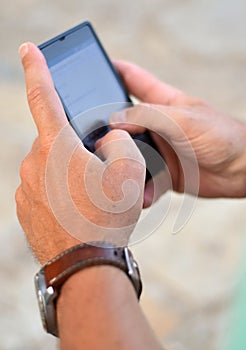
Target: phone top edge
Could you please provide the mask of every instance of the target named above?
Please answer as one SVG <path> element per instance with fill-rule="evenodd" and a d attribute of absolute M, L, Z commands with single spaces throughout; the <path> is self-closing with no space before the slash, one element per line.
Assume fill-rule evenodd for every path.
<path fill-rule="evenodd" d="M 126 101 L 132 104 L 132 102 L 121 79 L 118 73 L 103 46 L 101 41 L 98 36 L 93 26 L 90 21 L 85 21 L 69 29 L 37 46 L 41 50 L 46 48 L 54 43 L 64 36 L 67 36 L 85 27 L 88 27 L 91 31 L 93 36 L 101 50 L 111 70 L 122 89 L 124 93 Z M 68 114 L 66 110 L 66 112 L 69 117 L 69 112 Z"/>
<path fill-rule="evenodd" d="M 58 35 L 57 35 L 51 39 L 50 39 L 39 45 L 37 47 L 41 50 L 46 47 L 50 45 L 54 42 L 58 40 L 63 37 L 68 35 L 79 29 L 84 28 L 82 27 L 88 26 L 92 31 L 95 35 L 95 32 L 92 25 L 90 21 L 85 21 L 65 31 Z"/>

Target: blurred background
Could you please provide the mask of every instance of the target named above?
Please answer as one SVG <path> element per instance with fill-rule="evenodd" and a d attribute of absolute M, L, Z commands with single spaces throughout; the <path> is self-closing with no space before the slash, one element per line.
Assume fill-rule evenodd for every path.
<path fill-rule="evenodd" d="M 39 269 L 31 254 L 15 215 L 14 192 L 19 183 L 18 171 L 21 161 L 29 150 L 36 135 L 36 131 L 26 103 L 23 76 L 17 53 L 18 47 L 22 42 L 29 40 L 39 44 L 59 33 L 85 20 L 91 20 L 111 57 L 133 61 L 151 71 L 161 79 L 207 101 L 221 111 L 246 121 L 246 39 L 246 0 L 126 0 L 122 1 L 104 0 L 79 1 L 17 0 L 12 1 L 0 0 L 0 108 L 1 112 L 0 143 L 0 181 L 1 185 L 0 204 L 0 350 L 56 349 L 57 341 L 43 332 L 38 312 L 33 283 L 33 275 Z M 234 350 L 246 349 L 243 329 L 245 284 L 241 279 L 245 265 L 245 200 L 198 200 L 195 211 L 185 228 L 178 235 L 172 235 L 171 231 L 177 208 L 183 196 L 174 195 L 173 202 L 169 215 L 160 228 L 150 237 L 133 248 L 139 262 L 144 280 L 143 308 L 161 342 L 172 350 L 205 350 L 224 349 L 231 343 Z"/>

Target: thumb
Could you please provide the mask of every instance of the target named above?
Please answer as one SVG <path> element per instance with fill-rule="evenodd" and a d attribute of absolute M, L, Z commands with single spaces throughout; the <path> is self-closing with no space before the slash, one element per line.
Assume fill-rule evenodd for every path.
<path fill-rule="evenodd" d="M 25 76 L 27 96 L 29 106 L 40 136 L 42 138 L 51 137 L 52 135 L 56 135 L 61 128 L 68 123 L 62 104 L 58 95 L 55 90 L 51 75 L 48 68 L 44 57 L 39 49 L 33 43 L 25 43 L 20 46 L 19 50 L 19 54 L 21 58 Z"/>

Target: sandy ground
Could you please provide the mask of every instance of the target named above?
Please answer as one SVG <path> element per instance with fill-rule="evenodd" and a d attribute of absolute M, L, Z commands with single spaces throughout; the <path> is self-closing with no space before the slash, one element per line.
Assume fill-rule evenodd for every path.
<path fill-rule="evenodd" d="M 19 182 L 18 169 L 21 161 L 29 150 L 36 133 L 25 99 L 23 76 L 17 55 L 17 48 L 22 41 L 30 40 L 38 44 L 66 29 L 87 19 L 92 21 L 111 56 L 131 60 L 152 71 L 162 79 L 208 101 L 219 109 L 242 120 L 246 120 L 246 104 L 245 100 L 246 82 L 246 4 L 244 0 L 200 0 L 172 0 L 101 1 L 97 0 L 83 1 L 44 1 L 30 0 L 9 2 L 0 0 L 1 9 L 0 14 L 0 105 L 1 109 L 0 148 L 0 176 L 1 180 L 0 215 L 0 350 L 56 349 L 56 341 L 42 331 L 33 286 L 33 276 L 38 268 L 30 253 L 15 215 L 14 191 Z M 171 235 L 175 215 L 183 197 L 175 195 L 167 218 L 154 234 L 134 247 L 142 271 L 144 282 L 143 308 L 160 340 L 172 350 L 212 350 L 222 348 L 230 329 L 230 312 L 244 247 L 246 201 L 242 200 L 199 200 L 193 214 L 185 228 L 177 235 Z"/>

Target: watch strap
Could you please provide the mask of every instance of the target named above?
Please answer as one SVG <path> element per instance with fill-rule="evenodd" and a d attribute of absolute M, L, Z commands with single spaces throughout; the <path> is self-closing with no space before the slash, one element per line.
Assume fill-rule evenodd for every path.
<path fill-rule="evenodd" d="M 111 265 L 120 269 L 126 273 L 130 279 L 136 291 L 137 297 L 140 298 L 142 287 L 139 271 L 135 272 L 137 265 L 133 258 L 132 254 L 127 247 L 116 247 L 110 243 L 102 242 L 90 242 L 92 243 L 81 244 L 73 247 L 60 254 L 43 266 L 43 270 L 47 287 L 52 286 L 55 290 L 59 289 L 70 276 L 82 269 L 90 266 L 101 265 Z"/>
<path fill-rule="evenodd" d="M 139 270 L 130 250 L 126 247 L 117 247 L 110 243 L 106 242 L 90 242 L 75 246 L 63 252 L 50 261 L 45 264 L 35 276 L 35 284 L 42 322 L 45 330 L 49 333 L 58 336 L 59 333 L 57 325 L 56 308 L 57 299 L 61 288 L 64 283 L 71 275 L 84 268 L 97 265 L 111 265 L 119 268 L 126 273 L 136 291 L 137 296 L 139 299 L 142 291 L 142 284 Z"/>

